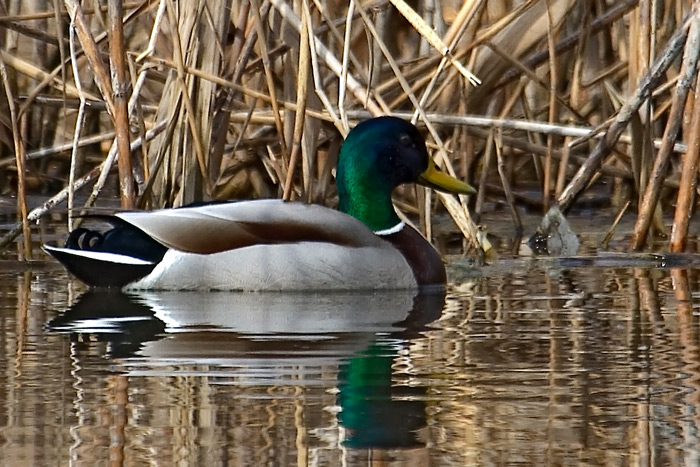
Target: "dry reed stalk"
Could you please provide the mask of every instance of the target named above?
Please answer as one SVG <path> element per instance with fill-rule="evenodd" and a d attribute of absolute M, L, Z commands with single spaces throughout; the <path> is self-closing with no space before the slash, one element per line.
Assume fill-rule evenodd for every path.
<path fill-rule="evenodd" d="M 514 67 L 518 69 L 532 81 L 532 83 L 537 84 L 540 88 L 548 93 L 550 93 L 551 84 L 538 76 L 535 72 L 529 69 L 516 58 L 507 53 L 495 44 L 488 41 L 485 45 L 505 61 L 511 63 Z M 579 122 L 584 120 L 575 109 L 572 108 L 566 100 L 557 93 L 554 93 L 552 97 L 554 100 L 574 116 Z"/>
<path fill-rule="evenodd" d="M 271 103 L 271 99 L 269 95 L 246 86 L 239 85 L 193 67 L 184 66 L 184 71 L 188 74 L 198 77 L 216 84 L 223 87 L 229 88 L 254 99 L 258 99 L 266 103 Z M 260 110 L 253 115 L 246 114 L 245 120 L 262 124 L 274 124 L 276 116 L 274 111 Z M 336 110 L 329 102 L 327 113 L 308 108 L 306 110 L 307 115 L 319 120 L 328 121 L 336 123 L 338 118 L 335 114 Z M 177 65 L 171 61 L 159 58 L 147 57 L 145 60 L 160 64 L 173 69 L 177 68 Z M 296 111 L 297 107 L 296 103 L 282 101 L 278 101 L 281 108 L 292 111 Z M 232 114 L 235 121 L 241 121 L 240 117 Z M 368 115 L 366 111 L 363 115 Z"/>
<path fill-rule="evenodd" d="M 9 67 L 20 73 L 37 80 L 52 83 L 59 89 L 65 90 L 67 96 L 79 98 L 80 94 L 76 87 L 72 85 L 62 85 L 65 83 L 54 75 L 48 73 L 36 66 L 24 60 L 5 51 L 0 51 L 0 59 Z M 101 100 L 97 95 L 88 93 L 87 95 L 89 99 L 97 101 Z M 23 114 L 27 106 L 26 102 L 19 108 L 19 115 Z M 58 68 L 57 72 L 61 70 Z"/>
<path fill-rule="evenodd" d="M 72 21 L 75 25 L 77 34 L 89 63 L 91 68 L 95 75 L 96 83 L 111 115 L 114 115 L 114 111 L 113 92 L 110 77 L 100 57 L 97 45 L 93 36 L 81 7 L 75 0 L 64 0 L 67 9 Z"/>
<path fill-rule="evenodd" d="M 447 32 L 445 36 L 445 43 L 450 44 L 447 48 L 449 55 L 443 53 L 439 64 L 432 74 L 430 80 L 425 87 L 418 104 L 422 107 L 426 106 L 427 101 L 431 95 L 434 88 L 448 61 L 459 63 L 452 54 L 452 51 L 468 27 L 483 4 L 482 0 L 468 1 L 464 2 L 456 19 L 451 28 Z M 412 117 L 412 122 L 418 118 L 418 112 L 415 111 Z M 480 83 L 478 79 L 474 82 L 469 81 L 474 85 Z"/>
<path fill-rule="evenodd" d="M 343 39 L 343 46 L 341 66 L 341 70 L 338 93 L 338 113 L 340 117 L 345 135 L 350 129 L 346 113 L 345 102 L 348 78 L 348 68 L 350 53 L 350 49 L 352 34 L 352 21 L 354 14 L 355 4 L 354 0 L 350 0 L 348 6 L 346 17 L 345 30 L 345 35 Z"/>
<path fill-rule="evenodd" d="M 273 102 L 269 94 L 232 82 L 226 80 L 218 76 L 195 67 L 183 64 L 182 70 L 185 74 L 206 80 L 219 86 L 225 87 L 245 95 L 249 97 L 261 100 L 267 103 Z M 178 66 L 174 61 L 158 57 L 144 57 L 143 60 L 158 65 L 166 66 L 174 71 Z M 296 107 L 293 103 L 283 103 L 284 107 L 293 111 Z M 274 112 L 270 112 L 270 117 L 274 118 Z"/>
<path fill-rule="evenodd" d="M 310 66 L 310 57 L 309 40 L 311 25 L 309 23 L 306 15 L 302 14 L 302 25 L 300 35 L 298 68 L 296 94 L 297 98 L 296 103 L 297 109 L 294 122 L 294 128 L 291 155 L 284 185 L 283 200 L 292 200 L 292 184 L 295 170 L 302 147 L 302 137 L 304 129 L 307 94 Z M 307 176 L 304 180 L 308 180 Z"/>
<path fill-rule="evenodd" d="M 113 94 L 115 89 L 105 67 L 100 58 L 97 46 L 80 6 L 73 0 L 65 0 L 65 3 L 89 63 L 95 75 L 97 85 L 107 105 L 108 111 L 115 125 L 117 137 L 119 175 L 120 181 L 121 205 L 125 208 L 131 208 L 134 204 L 134 191 L 129 148 L 129 135 L 128 116 L 126 108 L 126 96 L 125 73 L 122 22 L 122 10 L 119 4 L 119 0 L 110 0 L 110 9 L 112 24 L 110 31 L 113 70 L 112 74 L 117 84 L 117 93 Z"/>
<path fill-rule="evenodd" d="M 674 90 L 671 108 L 662 140 L 663 143 L 656 157 L 650 178 L 641 203 L 631 242 L 631 249 L 636 250 L 642 249 L 646 241 L 653 214 L 656 209 L 663 182 L 666 176 L 673 144 L 681 127 L 685 105 L 690 87 L 697 78 L 698 57 L 700 53 L 700 29 L 699 18 L 694 17 L 691 22 L 685 47 L 679 81 Z"/>
<path fill-rule="evenodd" d="M 132 169 L 130 147 L 129 114 L 127 104 L 128 100 L 127 96 L 129 85 L 127 74 L 126 58 L 123 27 L 122 19 L 123 15 L 122 0 L 108 0 L 110 60 L 112 81 L 113 101 L 112 115 L 115 127 L 118 157 L 119 181 L 122 208 L 130 209 L 134 207 L 136 194 Z"/>
<path fill-rule="evenodd" d="M 317 10 L 320 14 L 332 37 L 332 39 L 338 43 L 344 44 L 344 37 L 338 29 L 329 15 L 327 9 L 322 0 L 314 0 L 314 4 Z M 373 60 L 370 64 L 370 70 L 366 70 L 351 48 L 350 48 L 347 55 L 350 61 L 362 80 L 367 83 L 373 83 L 370 71 L 374 64 Z M 382 103 L 381 98 L 375 87 L 374 92 L 369 91 L 380 107 L 385 108 L 387 107 Z M 360 15 L 355 13 L 352 18 L 354 20 Z M 363 102 L 363 106 L 367 107 L 367 102 Z M 315 49 L 315 44 L 312 42 L 312 48 Z M 309 10 L 309 16 L 312 16 Z"/>
<path fill-rule="evenodd" d="M 329 115 L 336 129 L 340 132 L 343 137 L 347 134 L 348 129 L 344 124 L 341 118 L 332 105 L 329 97 L 323 88 L 323 83 L 319 66 L 315 40 L 310 40 L 309 43 L 311 67 L 313 80 L 315 91 L 322 103 L 326 111 Z M 311 14 L 307 3 L 303 2 L 304 12 L 306 18 L 307 24 L 311 25 Z"/>
<path fill-rule="evenodd" d="M 624 0 L 615 3 L 603 14 L 596 18 L 591 22 L 590 33 L 593 34 L 599 33 L 612 25 L 636 7 L 639 0 Z M 549 54 L 548 50 L 534 52 L 527 57 L 521 62 L 528 68 L 533 68 L 542 63 L 548 60 Z M 562 54 L 575 46 L 579 36 L 576 32 L 556 42 L 555 51 L 558 54 Z M 509 69 L 499 77 L 494 87 L 499 88 L 520 76 L 520 70 L 514 69 Z"/>
<path fill-rule="evenodd" d="M 54 11 L 28 13 L 13 15 L 8 15 L 0 16 L 0 25 L 12 23 L 42 19 L 49 19 L 56 16 L 56 15 L 69 17 L 68 11 L 63 10 L 63 11 L 55 9 Z M 123 3 L 123 9 L 131 9 L 143 6 L 145 2 L 142 0 L 137 1 L 127 2 Z M 96 10 L 92 8 L 87 7 L 83 9 L 83 13 L 87 16 L 95 14 Z M 103 12 L 107 11 L 108 6 L 100 6 L 99 11 Z"/>
<path fill-rule="evenodd" d="M 70 141 L 70 142 L 36 150 L 27 152 L 27 160 L 35 160 L 58 154 L 64 152 L 72 150 L 75 141 Z M 110 131 L 87 137 L 82 137 L 77 142 L 77 146 L 82 149 L 86 146 L 97 144 L 103 141 L 113 139 L 115 135 L 114 131 Z M 15 163 L 14 157 L 0 160 L 0 168 L 6 167 Z"/>
<path fill-rule="evenodd" d="M 575 198 L 588 184 L 602 161 L 610 152 L 624 129 L 639 108 L 663 78 L 666 71 L 681 51 L 687 37 L 688 25 L 687 21 L 678 28 L 648 72 L 643 77 L 634 94 L 617 114 L 613 122 L 588 158 L 585 164 L 581 166 L 573 178 L 557 200 L 560 207 L 564 210 L 568 209 Z"/>
<path fill-rule="evenodd" d="M 442 38 L 443 43 L 448 44 L 450 50 L 454 51 L 455 46 L 466 30 L 467 26 L 472 23 L 473 20 L 483 6 L 484 4 L 483 0 L 468 0 L 463 2 L 456 16 Z"/>
<path fill-rule="evenodd" d="M 608 249 L 609 243 L 613 236 L 620 222 L 627 210 L 631 204 L 631 200 L 628 200 L 621 209 L 618 213 L 611 226 L 606 233 L 605 238 L 601 241 L 601 245 L 604 249 Z"/>
<path fill-rule="evenodd" d="M 115 138 L 108 152 L 106 160 L 102 165 L 103 169 L 93 187 L 92 191 L 85 204 L 84 209 L 91 207 L 94 203 L 102 190 L 106 182 L 114 161 L 118 153 L 117 142 Z M 145 51 L 140 54 L 138 58 L 142 58 L 153 51 L 155 47 L 155 41 L 160 30 L 160 26 L 165 16 L 166 0 L 161 0 L 156 15 L 148 44 Z M 136 80 L 128 105 L 128 114 L 133 115 L 136 109 L 141 91 L 145 83 L 146 75 L 146 71 L 142 69 Z M 149 140 L 146 135 L 142 135 L 140 140 L 144 142 L 144 147 Z M 144 164 L 145 171 L 144 175 L 148 178 L 149 174 L 148 167 L 148 163 Z M 146 149 L 142 153 L 147 154 Z M 142 198 L 145 193 L 141 193 Z"/>
<path fill-rule="evenodd" d="M 201 12 L 201 4 L 185 4 L 190 9 L 178 16 L 173 0 L 169 0 L 166 9 L 170 25 L 176 32 L 172 35 L 173 43 L 174 61 L 176 65 L 176 75 L 174 79 L 174 91 L 177 99 L 183 103 L 187 128 L 182 127 L 182 133 L 175 137 L 182 147 L 175 146 L 181 153 L 176 150 L 175 166 L 170 174 L 170 183 L 179 179 L 181 184 L 177 200 L 174 205 L 182 205 L 203 199 L 196 188 L 199 184 L 196 178 L 197 168 L 204 184 L 206 193 L 211 194 L 213 190 L 206 169 L 204 142 L 196 116 L 200 114 L 192 101 L 192 93 L 188 85 L 189 77 L 184 71 L 185 59 L 185 54 L 192 48 L 198 51 L 199 45 L 196 34 L 194 34 L 195 24 Z M 181 36 L 181 32 L 185 32 L 182 37 L 187 40 L 183 43 Z M 189 59 L 196 54 L 187 53 Z M 209 107 L 204 107 L 203 111 L 208 113 Z M 177 165 L 181 165 L 181 170 L 177 170 Z M 194 44 L 188 43 L 191 38 Z M 187 45 L 187 49 L 183 49 L 183 45 Z"/>
<path fill-rule="evenodd" d="M 459 72 L 465 78 L 473 85 L 475 86 L 481 83 L 480 79 L 468 70 L 455 58 L 450 49 L 420 15 L 403 0 L 389 0 L 414 28 L 432 47 L 438 51 L 442 57 L 447 59 Z"/>
<path fill-rule="evenodd" d="M 575 55 L 570 88 L 569 104 L 571 108 L 578 109 L 582 108 L 584 88 L 583 90 L 585 59 L 584 55 L 587 49 L 589 42 L 591 13 L 589 8 L 586 8 L 586 4 L 582 3 L 580 8 L 583 18 L 580 36 L 576 43 Z M 560 159 L 555 188 L 555 197 L 560 196 L 564 188 L 569 168 L 569 156 L 572 148 L 571 144 L 573 140 L 569 137 L 565 137 L 563 142 L 562 159 Z"/>
<path fill-rule="evenodd" d="M 283 128 L 283 123 L 280 116 L 279 105 L 275 83 L 271 68 L 272 68 L 266 41 L 266 35 L 263 26 L 263 20 L 260 14 L 260 5 L 258 0 L 251 0 L 254 16 L 255 26 L 257 30 L 258 44 L 265 74 L 267 89 L 269 94 L 275 120 L 275 126 L 278 134 L 281 154 L 281 159 L 284 165 L 285 172 L 289 170 L 289 154 L 285 138 L 285 134 Z M 299 31 L 303 27 L 300 22 Z"/>
<path fill-rule="evenodd" d="M 557 93 L 558 83 L 558 76 L 554 37 L 557 33 L 557 31 L 552 14 L 551 5 L 552 0 L 547 0 L 546 16 L 547 18 L 547 41 L 549 52 L 549 90 L 548 121 L 550 124 L 555 122 L 557 114 L 557 109 L 556 105 L 559 97 Z M 554 142 L 552 135 L 548 135 L 547 140 L 547 150 L 544 163 L 543 196 L 543 206 L 546 211 L 549 207 L 552 187 L 553 171 L 552 154 Z"/>
<path fill-rule="evenodd" d="M 507 23 L 498 25 L 499 29 L 497 33 L 489 35 L 489 39 L 482 39 L 477 34 L 477 41 L 482 40 L 489 46 L 481 50 L 471 67 L 473 72 L 480 77 L 484 84 L 475 89 L 469 96 L 471 104 L 478 109 L 483 107 L 503 74 L 512 66 L 510 62 L 502 60 L 513 56 L 514 64 L 518 64 L 516 58 L 522 55 L 535 44 L 546 37 L 548 28 L 547 9 L 551 11 L 551 23 L 556 25 L 562 21 L 575 2 L 571 0 L 551 0 L 549 3 L 545 1 L 528 2 L 523 5 L 517 16 Z M 543 88 L 549 89 L 549 82 Z"/>
<path fill-rule="evenodd" d="M 697 103 L 696 97 L 689 128 L 690 132 L 688 143 L 688 150 L 683 161 L 674 217 L 670 239 L 670 251 L 675 252 L 683 252 L 687 241 L 689 222 L 693 208 L 693 201 L 697 184 L 697 177 L 700 155 L 700 107 Z M 697 97 L 700 92 L 700 81 L 696 76 L 694 93 Z"/>
<path fill-rule="evenodd" d="M 208 80 L 204 81 L 186 71 L 190 67 L 200 67 L 204 73 L 219 75 L 222 60 L 220 43 L 227 33 L 230 9 L 228 0 L 219 0 L 212 2 L 177 2 L 167 0 L 165 9 L 172 45 L 174 72 L 169 73 L 164 86 L 156 118 L 169 120 L 167 136 L 159 138 L 155 145 L 150 146 L 147 153 L 149 180 L 142 193 L 140 204 L 150 199 L 155 206 L 169 206 L 187 204 L 212 197 L 214 174 L 209 174 L 209 163 L 210 147 L 215 138 L 212 134 L 216 83 Z M 146 59 L 143 53 L 138 59 Z"/>
<path fill-rule="evenodd" d="M 217 92 L 217 98 L 214 104 L 212 123 L 212 140 L 210 144 L 209 159 L 209 176 L 214 182 L 215 192 L 218 192 L 223 158 L 228 132 L 232 104 L 236 94 L 228 88 L 220 88 Z M 250 25 L 249 21 L 250 11 L 250 1 L 246 0 L 240 5 L 236 22 L 232 26 L 233 42 L 231 46 L 230 58 L 223 67 L 222 78 L 239 84 L 246 63 L 250 58 L 256 41 L 255 39 L 256 33 L 254 29 L 246 31 Z M 234 148 L 234 154 L 247 126 L 245 123 Z M 264 4 L 269 8 L 269 3 Z"/>
<path fill-rule="evenodd" d="M 74 189 L 77 173 L 79 142 L 84 123 L 85 113 L 86 99 L 83 93 L 82 83 L 80 77 L 76 47 L 76 27 L 72 19 L 69 30 L 69 36 L 70 54 L 74 80 L 76 87 L 80 94 L 80 102 L 74 130 L 74 135 L 72 143 L 68 184 L 68 198 L 67 202 L 68 220 L 68 228 L 70 232 L 75 228 L 74 223 L 75 216 L 73 215 L 75 190 Z"/>
<path fill-rule="evenodd" d="M 17 117 L 17 110 L 15 104 L 15 100 L 11 82 L 4 61 L 0 58 L 0 72 L 10 113 L 17 171 L 17 204 L 21 219 L 20 224 L 23 235 L 23 246 L 21 252 L 21 256 L 25 259 L 32 259 L 31 233 L 27 208 L 25 178 L 26 151 L 21 135 L 19 123 Z"/>
<path fill-rule="evenodd" d="M 493 159 L 493 153 L 495 149 L 494 134 L 495 136 L 495 129 L 491 129 L 487 134 L 482 161 L 482 166 L 474 208 L 478 220 L 483 212 L 483 207 L 486 197 L 486 192 L 487 182 Z M 498 93 L 494 99 L 490 102 L 487 110 L 487 114 L 492 114 L 496 112 L 497 108 L 501 106 L 502 93 Z M 506 109 L 509 109 L 513 101 L 506 105 Z"/>
<path fill-rule="evenodd" d="M 523 225 L 519 214 L 515 205 L 515 200 L 511 186 L 507 176 L 505 164 L 502 152 L 502 136 L 501 131 L 498 131 L 494 139 L 494 144 L 497 160 L 497 164 L 498 172 L 506 198 L 507 203 L 514 223 L 516 238 L 522 238 L 523 234 Z M 548 157 L 551 157 L 551 151 L 548 151 Z"/>
<path fill-rule="evenodd" d="M 62 65 L 67 62 L 67 53 L 63 41 L 64 32 L 62 28 L 56 28 L 59 39 L 58 44 L 59 55 L 61 66 L 60 65 L 61 80 L 64 84 L 61 94 L 62 99 L 64 103 L 66 102 L 65 85 L 67 81 L 67 67 Z M 53 5 L 54 21 L 56 25 L 61 24 L 60 0 L 53 0 Z M 83 104 L 82 99 L 80 104 Z"/>

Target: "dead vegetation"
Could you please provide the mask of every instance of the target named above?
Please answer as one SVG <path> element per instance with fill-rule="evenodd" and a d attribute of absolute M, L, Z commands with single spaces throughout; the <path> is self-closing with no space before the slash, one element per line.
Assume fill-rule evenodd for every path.
<path fill-rule="evenodd" d="M 341 138 L 357 120 L 389 113 L 418 121 L 443 168 L 473 182 L 480 191 L 469 207 L 477 219 L 494 200 L 509 205 L 516 232 L 522 233 L 518 213 L 525 203 L 544 211 L 557 205 L 566 212 L 586 190 L 603 196 L 597 208 L 619 212 L 631 205 L 638 213 L 631 249 L 643 249 L 651 233 L 664 232 L 663 215 L 675 212 L 670 249 L 682 252 L 688 237 L 688 219 L 694 210 L 700 141 L 700 107 L 695 105 L 700 13 L 692 1 L 516 0 L 405 0 L 348 2 L 333 0 L 158 0 L 98 2 L 6 0 L 1 4 L 0 69 L 4 91 L 0 96 L 0 193 L 16 195 L 19 222 L 1 241 L 5 245 L 22 232 L 29 252 L 30 225 L 53 208 L 77 214 L 92 206 L 112 174 L 116 174 L 123 208 L 158 208 L 214 199 L 238 199 L 274 196 L 333 205 L 334 197 L 332 168 Z M 478 235 L 466 210 L 467 200 L 407 188 L 397 195 L 397 204 L 406 215 L 418 215 L 422 229 L 430 235 L 430 211 L 444 205 L 465 234 L 475 242 Z M 29 213 L 25 198 L 29 192 L 42 192 L 49 200 Z M 75 191 L 91 189 L 87 204 L 75 205 Z"/>

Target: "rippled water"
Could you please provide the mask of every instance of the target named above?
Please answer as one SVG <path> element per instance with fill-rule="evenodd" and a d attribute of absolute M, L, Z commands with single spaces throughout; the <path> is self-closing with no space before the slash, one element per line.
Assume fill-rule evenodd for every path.
<path fill-rule="evenodd" d="M 306 295 L 299 294 L 159 293 L 132 295 L 88 293 L 55 267 L 0 273 L 0 465 L 366 465 L 371 462 L 381 465 L 699 465 L 700 365 L 698 271 L 644 267 L 564 267 L 541 261 L 502 261 L 478 274 L 454 266 L 447 296 L 398 293 Z"/>

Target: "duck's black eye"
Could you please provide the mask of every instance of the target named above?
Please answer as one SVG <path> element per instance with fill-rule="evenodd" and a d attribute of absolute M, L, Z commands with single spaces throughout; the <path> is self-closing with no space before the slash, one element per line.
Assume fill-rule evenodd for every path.
<path fill-rule="evenodd" d="M 415 143 L 411 136 L 405 133 L 399 136 L 399 140 L 402 145 L 406 146 L 415 147 Z"/>

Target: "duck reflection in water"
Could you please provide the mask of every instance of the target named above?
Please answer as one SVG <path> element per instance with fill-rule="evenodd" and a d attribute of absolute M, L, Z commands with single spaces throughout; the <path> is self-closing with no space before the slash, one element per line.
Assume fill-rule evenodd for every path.
<path fill-rule="evenodd" d="M 140 301 L 137 297 L 113 291 L 95 289 L 85 293 L 66 311 L 47 323 L 48 332 L 68 335 L 73 343 L 88 345 L 95 341 L 108 343 L 107 356 L 113 358 L 128 358 L 140 350 L 145 342 L 160 339 L 166 330 L 166 323 L 156 317 L 151 307 Z"/>
<path fill-rule="evenodd" d="M 228 374 L 236 384 L 277 387 L 291 374 L 319 375 L 332 365 L 337 367 L 337 404 L 341 410 L 337 420 L 345 430 L 343 442 L 350 457 L 362 457 L 370 452 L 375 459 L 387 450 L 425 448 L 425 434 L 420 432 L 426 427 L 425 386 L 416 385 L 403 365 L 397 364 L 414 340 L 422 338 L 430 323 L 439 318 L 445 303 L 444 292 L 417 295 L 407 292 L 354 293 L 308 295 L 296 294 L 252 294 L 169 292 L 130 295 L 96 290 L 85 293 L 71 308 L 48 323 L 48 332 L 65 334 L 82 345 L 107 341 L 106 355 L 132 376 L 156 375 L 165 376 L 201 375 L 207 371 L 218 378 Z M 318 386 L 318 381 L 295 378 L 289 384 L 295 386 Z"/>

